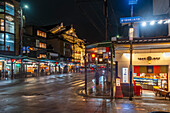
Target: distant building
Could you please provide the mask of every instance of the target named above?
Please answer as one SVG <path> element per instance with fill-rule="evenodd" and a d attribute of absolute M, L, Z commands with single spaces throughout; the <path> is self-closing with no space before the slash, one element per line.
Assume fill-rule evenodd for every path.
<path fill-rule="evenodd" d="M 26 56 L 30 56 L 29 57 L 41 59 L 42 57 L 43 59 L 47 58 L 47 49 L 46 51 L 47 45 L 47 38 L 48 34 L 47 34 L 46 30 L 43 29 L 37 26 L 27 26 L 26 25 L 25 30 L 23 41 L 23 46 L 25 49 L 25 53 L 22 53 Z M 29 51 L 26 50 L 29 49 Z"/>
<path fill-rule="evenodd" d="M 84 47 L 85 42 L 81 39 L 79 39 L 72 25 L 68 26 L 63 26 L 63 23 L 54 25 L 48 26 L 46 26 L 46 28 L 48 27 L 49 31 L 53 34 L 54 34 L 59 37 L 64 39 L 65 40 L 66 40 L 72 44 L 71 46 L 72 50 L 72 54 L 73 60 L 71 61 L 75 63 L 74 64 L 82 65 L 84 64 L 84 60 L 83 56 L 85 55 L 85 45 Z"/>
<path fill-rule="evenodd" d="M 50 34 L 50 39 L 49 37 L 47 41 L 48 47 L 48 58 L 52 60 L 58 60 L 58 61 L 67 63 L 71 62 L 72 58 L 72 54 L 71 43 L 66 40 L 63 39 L 58 37 L 59 36 L 56 36 L 52 34 L 51 36 Z"/>

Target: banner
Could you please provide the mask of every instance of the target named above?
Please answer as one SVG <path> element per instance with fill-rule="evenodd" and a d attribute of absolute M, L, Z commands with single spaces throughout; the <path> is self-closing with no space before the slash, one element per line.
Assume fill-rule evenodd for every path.
<path fill-rule="evenodd" d="M 168 14 L 170 10 L 170 6 L 169 8 L 170 4 L 170 1 L 168 0 L 153 0 L 153 15 L 161 15 Z"/>

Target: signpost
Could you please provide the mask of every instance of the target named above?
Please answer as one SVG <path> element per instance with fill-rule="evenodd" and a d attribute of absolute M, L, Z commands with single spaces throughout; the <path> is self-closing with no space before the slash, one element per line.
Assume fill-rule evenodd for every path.
<path fill-rule="evenodd" d="M 137 4 L 138 0 L 129 0 L 129 5 L 133 5 Z"/>

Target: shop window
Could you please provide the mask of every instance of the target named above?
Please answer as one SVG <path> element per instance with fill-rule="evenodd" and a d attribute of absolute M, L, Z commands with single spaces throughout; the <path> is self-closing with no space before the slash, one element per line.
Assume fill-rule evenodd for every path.
<path fill-rule="evenodd" d="M 46 38 L 46 33 L 39 30 L 37 30 L 37 36 L 43 37 Z"/>
<path fill-rule="evenodd" d="M 5 12 L 13 16 L 14 16 L 14 5 L 10 4 L 6 2 L 6 8 L 5 6 L 6 10 Z"/>
<path fill-rule="evenodd" d="M 14 21 L 13 23 L 14 19 L 14 18 L 10 16 L 6 16 L 6 32 L 14 33 Z"/>
<path fill-rule="evenodd" d="M 38 58 L 46 58 L 46 54 L 40 54 Z"/>
<path fill-rule="evenodd" d="M 45 48 L 46 50 L 46 44 L 45 43 L 41 43 L 40 41 L 40 48 Z"/>
<path fill-rule="evenodd" d="M 4 12 L 4 2 L 0 2 L 0 12 Z"/>
<path fill-rule="evenodd" d="M 6 37 L 4 38 L 6 38 L 5 43 L 6 48 L 5 46 L 6 50 L 7 51 L 14 51 L 14 35 L 13 35 L 6 33 Z"/>
<path fill-rule="evenodd" d="M 4 50 L 4 33 L 0 33 L 0 50 Z"/>

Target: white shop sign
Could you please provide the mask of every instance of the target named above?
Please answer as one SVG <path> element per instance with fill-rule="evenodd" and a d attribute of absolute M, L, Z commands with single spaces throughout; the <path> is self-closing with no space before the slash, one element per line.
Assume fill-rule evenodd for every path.
<path fill-rule="evenodd" d="M 128 68 L 122 68 L 123 79 L 123 83 L 128 83 Z"/>

